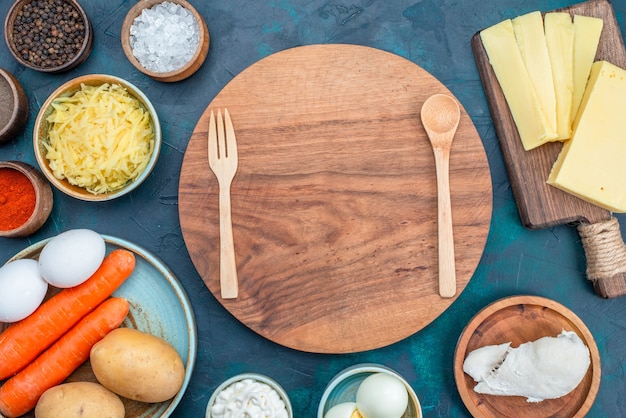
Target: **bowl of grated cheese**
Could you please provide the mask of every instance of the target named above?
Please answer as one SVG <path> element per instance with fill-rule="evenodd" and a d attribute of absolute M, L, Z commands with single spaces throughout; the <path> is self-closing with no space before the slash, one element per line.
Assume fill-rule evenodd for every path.
<path fill-rule="evenodd" d="M 33 143 L 36 159 L 43 173 L 55 187 L 69 196 L 86 201 L 106 201 L 125 195 L 138 187 L 149 175 L 157 162 L 162 140 L 161 129 L 157 113 L 145 94 L 132 84 L 118 77 L 101 74 L 92 74 L 75 78 L 62 85 L 50 95 L 38 113 L 33 130 Z"/>

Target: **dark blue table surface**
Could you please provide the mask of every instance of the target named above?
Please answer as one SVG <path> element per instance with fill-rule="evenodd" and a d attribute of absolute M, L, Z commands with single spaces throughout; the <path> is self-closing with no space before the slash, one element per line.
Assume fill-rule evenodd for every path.
<path fill-rule="evenodd" d="M 585 276 L 585 258 L 578 233 L 571 225 L 531 231 L 522 227 L 469 41 L 475 32 L 502 20 L 535 10 L 545 11 L 574 4 L 572 0 L 355 0 L 347 2 L 339 0 L 191 1 L 205 19 L 212 39 L 207 60 L 197 73 L 187 80 L 169 84 L 152 80 L 136 70 L 124 56 L 120 41 L 121 23 L 134 1 L 81 0 L 95 30 L 94 48 L 86 63 L 67 73 L 52 75 L 26 69 L 15 62 L 3 41 L 0 45 L 0 65 L 17 77 L 29 97 L 30 112 L 27 126 L 19 136 L 0 147 L 0 160 L 21 160 L 37 166 L 31 143 L 33 123 L 40 106 L 55 88 L 77 75 L 103 73 L 124 77 L 145 92 L 156 108 L 163 126 L 164 144 L 155 170 L 138 190 L 118 200 L 102 203 L 80 202 L 55 190 L 52 216 L 38 232 L 28 238 L 0 239 L 0 265 L 26 246 L 71 228 L 87 228 L 134 242 L 163 260 L 181 281 L 190 298 L 196 318 L 199 339 L 197 363 L 188 389 L 173 417 L 203 417 L 210 394 L 219 383 L 238 372 L 260 372 L 275 378 L 289 393 L 296 417 L 314 417 L 326 383 L 338 372 L 351 365 L 364 362 L 382 363 L 397 370 L 410 382 L 420 399 L 425 417 L 469 417 L 457 391 L 453 374 L 453 356 L 456 342 L 468 321 L 485 305 L 508 295 L 529 294 L 551 298 L 571 309 L 584 321 L 595 337 L 601 354 L 602 378 L 599 393 L 588 417 L 625 417 L 626 298 L 604 300 L 595 295 Z M 401 55 L 432 73 L 455 94 L 470 115 L 482 139 L 490 162 L 493 187 L 493 217 L 484 255 L 470 283 L 455 303 L 429 326 L 402 341 L 382 349 L 347 355 L 321 355 L 295 351 L 265 340 L 232 317 L 207 290 L 191 262 L 182 235 L 178 215 L 178 184 L 183 156 L 196 121 L 213 97 L 236 75 L 265 56 L 291 47 L 321 43 L 347 43 L 371 46 Z M 624 37 L 626 26 L 626 0 L 612 2 Z M 11 1 L 0 1 L 0 17 L 3 21 Z M 618 215 L 623 232 L 626 228 L 626 217 Z"/>

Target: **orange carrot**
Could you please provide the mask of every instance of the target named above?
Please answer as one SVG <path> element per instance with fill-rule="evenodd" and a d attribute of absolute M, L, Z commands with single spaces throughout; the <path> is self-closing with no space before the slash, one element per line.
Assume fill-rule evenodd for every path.
<path fill-rule="evenodd" d="M 124 249 L 116 249 L 106 256 L 98 270 L 85 282 L 75 287 L 64 289 L 45 302 L 32 314 L 24 319 L 9 326 L 0 336 L 0 381 L 16 373 L 23 368 L 63 335 L 80 320 L 114 292 L 131 274 L 135 265 L 135 257 L 132 252 Z"/>
<path fill-rule="evenodd" d="M 107 334 L 121 325 L 129 310 L 129 304 L 126 299 L 113 297 L 103 302 L 92 312 L 79 321 L 75 326 L 25 368 L 7 381 L 0 388 L 0 411 L 5 417 L 12 418 L 20 416 L 34 408 L 41 395 L 48 389 L 61 383 L 89 358 L 91 348 Z"/>

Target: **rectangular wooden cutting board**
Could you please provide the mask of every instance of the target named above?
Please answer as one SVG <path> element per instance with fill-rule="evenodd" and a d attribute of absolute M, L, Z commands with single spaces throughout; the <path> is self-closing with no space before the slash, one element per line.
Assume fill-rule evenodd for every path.
<path fill-rule="evenodd" d="M 529 151 L 524 150 L 516 127 L 502 91 L 490 63 L 479 34 L 477 32 L 472 39 L 472 47 L 483 84 L 509 176 L 510 181 L 523 225 L 531 229 L 539 229 L 567 223 L 588 223 L 592 224 L 611 219 L 610 212 L 546 184 L 546 182 L 553 164 L 562 148 L 562 143 L 558 142 L 549 143 Z M 611 3 L 607 0 L 592 0 L 557 10 L 574 14 L 603 18 L 604 24 L 595 60 L 606 60 L 622 68 L 626 68 L 626 53 L 622 36 Z"/>

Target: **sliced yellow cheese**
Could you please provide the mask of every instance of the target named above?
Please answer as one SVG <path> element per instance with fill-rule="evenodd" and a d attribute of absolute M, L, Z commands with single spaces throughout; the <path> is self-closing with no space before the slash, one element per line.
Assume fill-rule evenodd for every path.
<path fill-rule="evenodd" d="M 543 111 L 552 131 L 556 132 L 557 128 L 556 100 L 552 70 L 545 37 L 543 19 L 541 12 L 536 11 L 517 17 L 512 20 L 515 35 L 520 52 Z"/>
<path fill-rule="evenodd" d="M 595 58 L 603 26 L 603 19 L 588 16 L 574 15 L 574 30 L 575 34 L 574 41 L 574 85 L 571 114 L 573 120 L 578 110 L 586 85 L 589 76 L 590 70 Z"/>
<path fill-rule="evenodd" d="M 480 36 L 499 84 L 504 94 L 520 136 L 524 149 L 530 150 L 556 138 L 556 133 L 550 126 L 543 111 L 527 70 L 524 64 L 514 33 L 512 21 L 507 19 L 480 32 Z"/>
<path fill-rule="evenodd" d="M 624 123 L 626 112 L 626 71 L 606 61 L 599 61 L 592 65 L 590 76 L 574 125 L 573 137 L 566 142 L 553 167 L 548 180 L 549 184 L 613 212 L 626 212 L 626 165 L 624 161 L 626 154 L 626 131 Z"/>
<path fill-rule="evenodd" d="M 553 75 L 556 99 L 558 139 L 562 140 L 567 139 L 571 136 L 571 125 L 572 119 L 571 112 L 574 88 L 573 84 L 574 26 L 569 13 L 556 12 L 546 13 L 544 20 L 545 35 L 551 63 Z"/>

